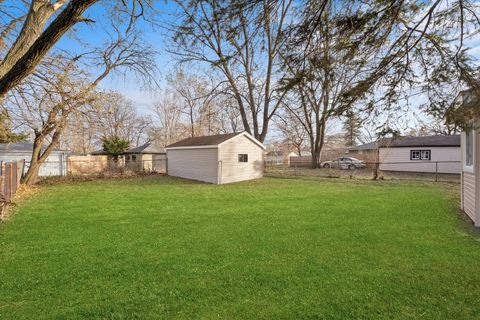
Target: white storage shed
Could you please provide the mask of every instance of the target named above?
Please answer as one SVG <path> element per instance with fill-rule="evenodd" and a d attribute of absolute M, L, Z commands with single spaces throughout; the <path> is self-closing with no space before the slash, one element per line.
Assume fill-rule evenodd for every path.
<path fill-rule="evenodd" d="M 263 177 L 264 167 L 264 154 L 265 146 L 260 142 L 246 132 L 207 136 L 188 138 L 172 144 L 166 147 L 167 155 L 167 174 L 173 176 L 202 181 L 217 184 L 222 184 L 254 179 Z"/>

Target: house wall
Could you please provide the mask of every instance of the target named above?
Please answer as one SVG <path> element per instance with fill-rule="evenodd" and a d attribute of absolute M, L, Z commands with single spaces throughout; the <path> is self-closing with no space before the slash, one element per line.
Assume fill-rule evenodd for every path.
<path fill-rule="evenodd" d="M 267 155 L 269 156 L 265 156 L 265 162 L 270 165 L 282 164 L 284 163 L 284 159 L 283 155 Z"/>
<path fill-rule="evenodd" d="M 462 166 L 461 163 L 461 151 L 460 147 L 394 147 L 390 148 L 379 148 L 379 160 L 380 164 L 379 169 L 385 171 L 399 171 L 436 173 L 436 162 L 438 162 L 438 173 L 445 173 L 460 174 Z M 431 160 L 410 160 L 410 150 L 431 150 Z"/>
<path fill-rule="evenodd" d="M 243 134 L 221 144 L 219 148 L 219 166 L 220 178 L 219 183 L 229 183 L 253 179 L 259 178 L 263 177 L 264 167 L 264 150 L 258 145 Z M 238 154 L 248 154 L 248 162 L 238 162 Z"/>
<path fill-rule="evenodd" d="M 475 212 L 476 204 L 475 195 L 476 191 L 475 180 L 475 174 L 470 172 L 463 172 L 462 177 L 462 207 L 464 211 L 472 220 L 472 221 L 476 221 Z"/>
<path fill-rule="evenodd" d="M 164 154 L 137 154 L 137 166 L 138 170 L 141 170 L 149 172 L 154 172 L 165 173 L 166 167 L 166 155 Z"/>
<path fill-rule="evenodd" d="M 149 172 L 153 171 L 153 155 L 151 154 L 138 154 L 138 160 L 141 161 L 139 165 L 141 170 Z"/>
<path fill-rule="evenodd" d="M 166 171 L 166 154 L 153 154 L 152 157 L 152 165 L 153 171 L 160 173 L 165 173 Z"/>
<path fill-rule="evenodd" d="M 217 169 L 218 163 L 217 148 L 211 148 L 207 149 L 199 148 L 193 148 L 191 149 L 174 149 L 167 150 L 167 174 L 173 176 L 213 183 L 217 183 Z"/>
<path fill-rule="evenodd" d="M 66 155 L 62 152 L 52 152 L 50 156 L 46 160 L 40 167 L 39 172 L 39 176 L 43 177 L 50 176 L 65 176 L 67 173 L 67 166 Z M 31 160 L 31 152 L 8 152 L 0 154 L 0 161 L 8 162 L 25 160 L 25 173 L 28 169 L 30 160 Z"/>
<path fill-rule="evenodd" d="M 461 209 L 470 217 L 477 227 L 480 226 L 480 173 L 479 175 L 480 167 L 480 140 L 479 131 L 475 129 L 473 154 L 474 156 L 473 166 L 469 167 L 465 165 L 465 133 L 462 133 L 461 141 L 462 149 L 461 147 L 462 165 L 461 194 Z M 476 124 L 480 126 L 480 123 Z"/>

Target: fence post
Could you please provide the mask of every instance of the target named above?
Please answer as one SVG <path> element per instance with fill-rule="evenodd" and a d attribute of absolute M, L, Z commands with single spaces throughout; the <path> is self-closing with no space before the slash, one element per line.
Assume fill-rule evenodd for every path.
<path fill-rule="evenodd" d="M 436 166 L 435 177 L 435 182 L 438 182 L 438 161 L 435 162 Z"/>

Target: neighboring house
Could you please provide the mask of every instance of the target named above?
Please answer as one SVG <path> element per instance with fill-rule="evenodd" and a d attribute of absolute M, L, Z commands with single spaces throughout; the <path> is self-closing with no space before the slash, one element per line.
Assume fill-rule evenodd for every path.
<path fill-rule="evenodd" d="M 372 142 L 356 146 L 350 147 L 347 152 L 348 156 L 361 160 L 362 160 L 366 163 L 368 168 L 375 168 L 379 160 L 379 141 L 374 141 L 376 142 Z"/>
<path fill-rule="evenodd" d="M 107 156 L 108 154 L 107 152 L 102 149 L 100 149 L 89 153 L 88 155 L 95 156 Z"/>
<path fill-rule="evenodd" d="M 259 178 L 263 177 L 264 165 L 264 154 L 265 146 L 249 134 L 245 132 L 188 138 L 172 144 L 166 147 L 168 160 L 167 165 L 167 174 L 173 176 L 202 181 L 217 184 L 221 184 L 253 179 Z"/>
<path fill-rule="evenodd" d="M 266 152 L 265 159 L 266 164 L 271 165 L 282 164 L 284 161 L 284 153 L 281 151 L 271 151 L 267 153 Z"/>
<path fill-rule="evenodd" d="M 385 171 L 421 172 L 422 173 L 445 173 L 460 174 L 461 168 L 460 135 L 437 135 L 435 136 L 407 137 L 401 137 L 393 139 L 381 139 L 378 145 L 379 147 L 378 156 L 380 164 L 379 169 Z"/>
<path fill-rule="evenodd" d="M 146 143 L 144 145 L 130 149 L 124 153 L 125 163 L 125 167 L 137 170 L 160 172 L 166 172 L 166 150 L 162 147 L 156 145 L 152 143 Z"/>
<path fill-rule="evenodd" d="M 351 147 L 348 149 L 348 153 L 362 154 L 377 153 L 378 151 L 378 143 L 379 142 L 375 141 L 373 142 Z"/>
<path fill-rule="evenodd" d="M 32 154 L 33 148 L 33 143 L 23 142 L 18 143 L 0 144 L 0 162 L 11 162 L 25 160 L 25 171 L 28 169 Z M 44 163 L 40 167 L 39 172 L 39 176 L 45 177 L 46 176 L 63 176 L 67 175 L 67 157 L 70 151 L 54 149 Z"/>
<path fill-rule="evenodd" d="M 290 161 L 290 157 L 294 157 L 299 156 L 294 152 L 273 151 L 271 151 L 267 153 L 265 157 L 265 161 L 267 165 L 279 165 L 286 164 L 288 165 Z"/>

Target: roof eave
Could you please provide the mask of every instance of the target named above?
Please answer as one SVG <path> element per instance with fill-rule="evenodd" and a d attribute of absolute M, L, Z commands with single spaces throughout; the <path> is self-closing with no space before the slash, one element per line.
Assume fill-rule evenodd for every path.
<path fill-rule="evenodd" d="M 220 146 L 225 143 L 237 137 L 241 136 L 245 136 L 257 145 L 264 150 L 266 149 L 266 146 L 251 135 L 248 132 L 244 131 L 240 133 L 218 144 L 218 146 Z"/>
<path fill-rule="evenodd" d="M 380 146 L 380 148 L 414 148 L 412 147 L 418 148 L 437 147 L 461 147 L 461 145 L 393 145 L 391 146 Z"/>

